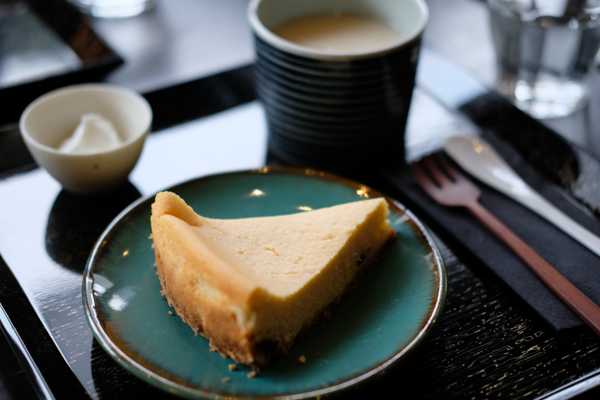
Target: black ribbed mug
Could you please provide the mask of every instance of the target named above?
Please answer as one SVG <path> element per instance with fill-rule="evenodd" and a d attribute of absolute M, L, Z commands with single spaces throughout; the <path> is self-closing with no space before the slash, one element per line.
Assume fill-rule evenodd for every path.
<path fill-rule="evenodd" d="M 254 71 L 256 93 L 264 106 L 267 120 L 269 152 L 284 162 L 294 165 L 341 171 L 373 168 L 404 161 L 404 133 L 413 90 L 422 34 L 428 20 L 428 9 L 423 0 L 252 0 L 249 7 L 249 21 L 254 34 L 256 58 Z M 322 48 L 285 39 L 273 32 L 293 21 L 314 16 L 337 18 L 357 16 L 373 18 L 400 34 L 383 44 L 374 42 L 359 49 Z"/>

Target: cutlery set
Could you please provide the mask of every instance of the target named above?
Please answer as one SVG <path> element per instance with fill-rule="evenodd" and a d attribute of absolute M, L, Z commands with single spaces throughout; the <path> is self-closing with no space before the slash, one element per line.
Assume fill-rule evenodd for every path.
<path fill-rule="evenodd" d="M 429 156 L 411 164 L 413 174 L 419 184 L 434 200 L 443 205 L 453 207 L 465 207 L 481 222 L 510 248 L 558 297 L 596 333 L 600 336 L 600 307 L 578 289 L 522 240 L 479 203 L 480 189 L 456 169 L 451 164 L 443 155 Z M 582 227 L 544 199 L 525 183 L 500 157 L 487 142 L 480 138 L 456 136 L 448 139 L 445 144 L 444 149 L 457 164 L 477 178 L 541 215 L 570 235 L 595 253 L 600 254 L 600 239 L 592 233 Z"/>
<path fill-rule="evenodd" d="M 443 155 L 428 156 L 410 165 L 415 178 L 424 191 L 440 204 L 451 207 L 465 207 L 505 244 L 576 314 L 597 334 L 600 335 L 600 307 L 584 294 L 484 207 L 479 202 L 481 191 L 477 186 L 452 166 Z M 477 178 L 536 212 L 569 234 L 595 253 L 600 255 L 600 239 L 559 210 L 528 186 L 483 139 L 464 136 L 455 136 L 448 139 L 443 147 L 446 153 L 452 157 L 457 164 Z"/>

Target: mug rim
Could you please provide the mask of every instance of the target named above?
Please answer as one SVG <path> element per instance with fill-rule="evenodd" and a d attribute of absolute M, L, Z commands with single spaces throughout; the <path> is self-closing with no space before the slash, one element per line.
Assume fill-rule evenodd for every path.
<path fill-rule="evenodd" d="M 260 4 L 264 0 L 251 0 L 248 9 L 248 19 L 253 33 L 268 44 L 282 51 L 303 57 L 319 60 L 332 61 L 348 61 L 372 58 L 384 55 L 394 51 L 409 44 L 421 36 L 426 26 L 429 19 L 429 11 L 427 5 L 424 0 L 410 0 L 418 6 L 421 12 L 421 18 L 416 28 L 408 34 L 403 36 L 389 46 L 372 51 L 338 54 L 297 44 L 284 39 L 274 33 L 263 25 L 257 14 L 257 10 Z"/>

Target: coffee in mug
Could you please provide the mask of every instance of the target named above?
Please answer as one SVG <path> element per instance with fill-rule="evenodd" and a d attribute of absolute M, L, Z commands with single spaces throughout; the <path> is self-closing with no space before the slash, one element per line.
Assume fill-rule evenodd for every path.
<path fill-rule="evenodd" d="M 273 30 L 277 36 L 300 45 L 338 54 L 369 51 L 387 47 L 400 39 L 400 33 L 378 19 L 362 15 L 350 14 L 333 13 L 325 15 L 316 15 L 293 20 Z"/>

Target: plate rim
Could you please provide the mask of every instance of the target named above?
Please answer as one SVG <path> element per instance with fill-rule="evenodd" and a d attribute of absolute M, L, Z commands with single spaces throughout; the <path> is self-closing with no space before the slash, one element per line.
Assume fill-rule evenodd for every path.
<path fill-rule="evenodd" d="M 204 390 L 183 385 L 158 374 L 128 356 L 108 335 L 102 328 L 96 311 L 92 285 L 94 281 L 92 277 L 96 256 L 106 243 L 105 238 L 111 234 L 113 230 L 128 214 L 152 200 L 158 192 L 167 190 L 176 192 L 178 188 L 203 180 L 225 176 L 257 174 L 283 174 L 311 176 L 354 188 L 359 188 L 369 193 L 369 197 L 383 197 L 392 208 L 409 218 L 406 219 L 412 224 L 412 229 L 427 248 L 431 250 L 434 261 L 432 267 L 435 283 L 435 292 L 429 306 L 429 310 L 415 336 L 389 358 L 379 364 L 341 382 L 317 389 L 299 392 L 274 395 L 259 396 L 264 399 L 301 399 L 330 394 L 350 388 L 356 384 L 366 382 L 382 374 L 384 370 L 399 364 L 403 356 L 408 353 L 425 339 L 437 324 L 443 311 L 447 294 L 447 274 L 444 260 L 438 246 L 428 228 L 409 210 L 400 202 L 382 193 L 356 181 L 316 169 L 279 166 L 266 166 L 261 168 L 202 175 L 173 185 L 151 194 L 141 197 L 129 205 L 114 218 L 97 240 L 87 260 L 83 275 L 82 290 L 82 300 L 86 321 L 99 345 L 124 369 L 138 378 L 162 390 L 182 397 L 195 399 L 219 396 L 234 397 L 238 399 L 246 399 L 255 398 L 255 395 L 240 395 Z"/>

